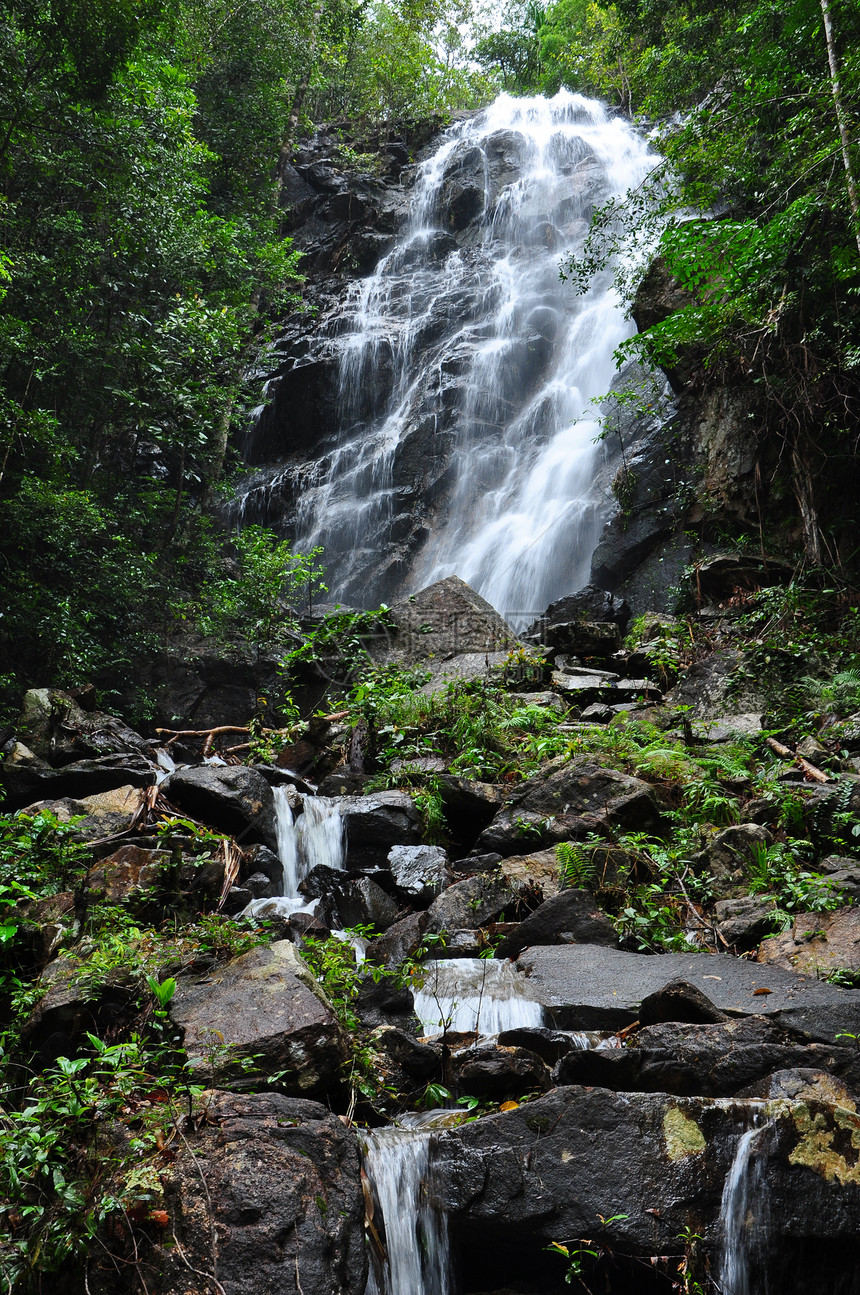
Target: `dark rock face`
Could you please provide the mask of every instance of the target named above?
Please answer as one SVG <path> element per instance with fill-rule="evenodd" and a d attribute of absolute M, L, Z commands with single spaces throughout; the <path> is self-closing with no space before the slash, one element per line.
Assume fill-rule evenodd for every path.
<path fill-rule="evenodd" d="M 291 1290 L 349 1295 L 363 1294 L 367 1268 L 363 1228 L 364 1210 L 357 1140 L 334 1115 L 315 1103 L 279 1094 L 209 1093 L 206 1120 L 180 1144 L 174 1162 L 162 1174 L 165 1207 L 170 1219 L 164 1246 L 146 1237 L 139 1240 L 141 1268 L 151 1295 L 183 1295 L 219 1288 L 229 1295 L 270 1295 Z M 95 1249 L 88 1280 L 94 1295 L 125 1295 L 128 1271 L 101 1257 L 116 1250 L 115 1242 L 109 1251 Z"/>
<path fill-rule="evenodd" d="M 282 1084 L 297 1095 L 323 1095 L 337 1085 L 346 1053 L 340 1028 L 316 984 L 288 941 L 279 941 L 270 946 L 254 949 L 213 970 L 200 980 L 181 979 L 170 1008 L 172 1020 L 183 1031 L 185 1047 L 192 1065 L 209 1082 L 228 1082 L 237 1087 L 253 1087 L 267 1076 L 282 1072 Z"/>
<path fill-rule="evenodd" d="M 418 950 L 421 945 L 424 933 L 428 926 L 429 918 L 426 912 L 410 914 L 391 925 L 384 935 L 371 942 L 366 955 L 375 962 L 390 967 L 396 967 Z"/>
<path fill-rule="evenodd" d="M 455 1241 L 461 1249 L 493 1254 L 515 1272 L 526 1271 L 532 1255 L 554 1238 L 592 1236 L 610 1201 L 613 1215 L 600 1234 L 613 1251 L 646 1255 L 665 1253 L 670 1240 L 691 1225 L 713 1254 L 719 1245 L 718 1224 L 722 1191 L 741 1134 L 748 1129 L 749 1109 L 742 1103 L 630 1093 L 616 1094 L 600 1088 L 564 1087 L 512 1112 L 480 1120 L 439 1136 L 434 1168 L 449 1208 Z M 768 1128 L 758 1153 L 766 1156 L 770 1204 L 768 1258 L 776 1269 L 787 1248 L 796 1256 L 801 1236 L 847 1247 L 843 1272 L 852 1273 L 851 1251 L 860 1199 L 857 1142 L 860 1120 L 851 1110 L 815 1101 L 783 1101 L 766 1108 Z M 780 1290 L 802 1291 L 810 1271 L 790 1275 Z M 841 1150 L 823 1150 L 835 1138 Z"/>
<path fill-rule="evenodd" d="M 530 1091 L 549 1089 L 551 1080 L 548 1068 L 539 1056 L 523 1047 L 500 1046 L 469 1049 L 455 1058 L 455 1071 L 461 1089 L 465 1092 L 498 1100 Z"/>
<path fill-rule="evenodd" d="M 498 919 L 503 912 L 511 913 L 516 909 L 518 900 L 515 893 L 501 877 L 479 874 L 455 883 L 446 889 L 431 905 L 428 911 L 428 928 L 436 932 L 475 928 Z"/>
<path fill-rule="evenodd" d="M 516 958 L 527 946 L 576 943 L 617 947 L 618 937 L 611 923 L 597 907 L 592 896 L 585 890 L 568 890 L 548 899 L 515 928 L 512 934 L 501 941 L 494 952 L 497 958 Z"/>
<path fill-rule="evenodd" d="M 511 855 L 521 850 L 524 834 L 546 845 L 561 841 L 581 839 L 604 823 L 625 830 L 654 830 L 659 824 L 659 811 L 651 789 L 640 780 L 602 767 L 585 758 L 577 758 L 551 773 L 538 775 L 521 786 L 478 839 L 477 849 Z"/>
<path fill-rule="evenodd" d="M 255 770 L 241 766 L 202 766 L 175 771 L 163 783 L 164 795 L 181 809 L 195 817 L 201 818 L 235 835 L 240 842 L 259 842 L 273 850 L 277 849 L 274 801 L 272 790 L 265 778 Z"/>
<path fill-rule="evenodd" d="M 416 845 L 421 841 L 420 817 L 412 799 L 405 791 L 381 791 L 362 796 L 349 796 L 338 799 L 338 806 L 344 826 L 346 839 L 346 867 L 351 870 L 386 865 L 389 852 L 396 845 Z"/>

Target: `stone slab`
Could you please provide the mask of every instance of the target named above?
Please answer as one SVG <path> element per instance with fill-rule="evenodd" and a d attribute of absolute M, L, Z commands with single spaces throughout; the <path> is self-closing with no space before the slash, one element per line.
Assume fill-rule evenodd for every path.
<path fill-rule="evenodd" d="M 766 967 L 729 956 L 706 953 L 643 955 L 589 945 L 534 947 L 521 955 L 518 962 L 547 1009 L 553 1025 L 570 1029 L 619 1028 L 636 1020 L 640 1001 L 672 980 L 685 979 L 701 990 L 719 1009 L 733 1016 L 768 1015 L 788 1030 L 807 1038 L 832 1043 L 839 1032 L 860 1033 L 860 991 L 844 989 L 775 967 Z"/>

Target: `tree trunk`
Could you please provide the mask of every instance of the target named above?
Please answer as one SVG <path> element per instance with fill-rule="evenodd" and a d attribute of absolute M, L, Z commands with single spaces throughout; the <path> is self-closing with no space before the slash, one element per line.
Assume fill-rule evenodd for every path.
<path fill-rule="evenodd" d="M 289 165 L 293 142 L 302 108 L 309 86 L 313 70 L 316 53 L 319 42 L 320 28 L 325 7 L 325 0 L 317 0 L 311 16 L 306 49 L 305 69 L 296 87 L 284 135 L 281 142 L 276 169 L 276 200 L 279 205 L 280 195 L 287 166 Z"/>
<path fill-rule="evenodd" d="M 835 48 L 830 10 L 829 0 L 819 0 L 823 17 L 829 67 L 831 87 L 840 136 L 843 161 L 850 204 L 854 222 L 855 239 L 860 253 L 860 198 L 852 167 L 847 116 L 842 99 L 839 77 L 839 71 Z"/>
<path fill-rule="evenodd" d="M 795 493 L 797 498 L 803 526 L 805 551 L 809 559 L 817 566 L 822 565 L 822 556 L 821 539 L 817 514 L 812 476 L 809 464 L 802 452 L 796 438 L 792 450 L 792 459 Z"/>

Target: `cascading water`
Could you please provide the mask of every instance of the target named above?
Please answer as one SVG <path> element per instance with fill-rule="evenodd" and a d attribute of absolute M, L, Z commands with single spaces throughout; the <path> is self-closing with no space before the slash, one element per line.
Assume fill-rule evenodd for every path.
<path fill-rule="evenodd" d="M 344 861 L 344 827 L 337 800 L 322 797 L 302 796 L 302 813 L 295 818 L 290 800 L 291 792 L 285 785 L 274 788 L 278 855 L 283 867 L 283 891 L 279 897 L 251 901 L 245 911 L 249 914 L 260 915 L 276 913 L 288 916 L 297 911 L 312 911 L 313 906 L 302 895 L 299 888 L 301 882 L 314 867 L 321 865 L 340 870 Z"/>
<path fill-rule="evenodd" d="M 733 1161 L 725 1181 L 722 1197 L 720 1219 L 722 1246 L 718 1288 L 723 1295 L 754 1295 L 750 1279 L 752 1263 L 756 1249 L 764 1251 L 767 1205 L 765 1176 L 766 1158 L 759 1145 L 767 1126 L 756 1125 L 742 1135 L 738 1141 Z M 757 1286 L 755 1295 L 764 1295 L 763 1289 Z"/>
<path fill-rule="evenodd" d="M 422 965 L 422 985 L 413 991 L 415 1012 L 427 1035 L 440 1034 L 445 1029 L 455 1032 L 476 1032 L 485 1036 L 516 1028 L 541 1026 L 543 1022 L 543 1007 L 529 996 L 528 983 L 510 962 L 490 959 L 446 959 Z"/>
<path fill-rule="evenodd" d="M 374 1251 L 365 1295 L 451 1295 L 447 1220 L 445 1214 L 432 1199 L 430 1166 L 432 1134 L 417 1128 L 391 1127 L 367 1133 L 364 1166 L 380 1207 L 385 1232 L 385 1252 Z"/>
<path fill-rule="evenodd" d="M 395 245 L 370 276 L 355 283 L 331 332 L 339 357 L 338 431 L 310 469 L 297 469 L 294 514 L 286 523 L 300 552 L 321 544 L 333 593 L 364 603 L 456 572 L 503 612 L 533 611 L 586 582 L 606 503 L 591 494 L 599 420 L 591 401 L 609 389 L 614 373 L 613 350 L 632 332 L 607 273 L 596 276 L 589 291 L 579 296 L 559 278 L 559 261 L 580 251 L 593 207 L 638 185 L 656 162 L 640 134 L 597 102 L 563 91 L 552 99 L 500 97 L 487 109 L 447 130 L 436 152 L 419 167 L 410 218 Z M 273 482 L 250 484 L 236 517 L 273 521 L 260 500 Z"/>

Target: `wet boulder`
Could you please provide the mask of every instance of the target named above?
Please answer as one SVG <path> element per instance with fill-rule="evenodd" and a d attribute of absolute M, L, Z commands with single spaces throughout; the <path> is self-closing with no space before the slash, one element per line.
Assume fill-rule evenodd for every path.
<path fill-rule="evenodd" d="M 480 1045 L 455 1054 L 454 1069 L 459 1087 L 462 1091 L 471 1095 L 499 1100 L 520 1096 L 528 1092 L 545 1091 L 551 1086 L 550 1071 L 541 1057 L 525 1048 L 516 1046 Z"/>
<path fill-rule="evenodd" d="M 506 806 L 478 838 L 475 849 L 511 855 L 519 851 L 524 840 L 540 841 L 543 846 L 565 841 L 581 839 L 590 833 L 608 827 L 628 831 L 654 831 L 660 827 L 660 813 L 652 790 L 645 782 L 599 765 L 586 757 L 580 757 L 528 780 L 510 797 Z"/>
<path fill-rule="evenodd" d="M 184 812 L 236 837 L 240 844 L 262 843 L 275 852 L 277 848 L 274 796 L 269 783 L 258 771 L 242 766 L 206 765 L 174 771 L 165 781 L 162 788 L 164 796 Z"/>
<path fill-rule="evenodd" d="M 782 1069 L 815 1067 L 844 1078 L 855 1092 L 860 1078 L 860 1062 L 853 1047 L 838 1043 L 804 1042 L 793 1038 L 773 1020 L 756 1016 L 705 1025 L 666 1023 L 642 1029 L 635 1037 L 635 1047 L 629 1050 L 638 1058 L 637 1089 L 719 1097 L 729 1097 L 747 1092 L 749 1086 Z"/>
<path fill-rule="evenodd" d="M 721 1217 L 724 1188 L 743 1134 L 751 1128 L 755 1108 L 767 1123 L 755 1151 L 767 1161 L 768 1225 L 760 1233 L 771 1277 L 778 1276 L 780 1291 L 820 1290 L 821 1242 L 831 1245 L 841 1279 L 851 1284 L 855 1262 L 857 1213 L 860 1203 L 860 1117 L 844 1107 L 820 1101 L 778 1101 L 756 1108 L 749 1102 L 677 1097 L 659 1093 L 615 1093 L 599 1087 L 560 1087 L 531 1103 L 439 1134 L 432 1165 L 438 1190 L 450 1213 L 453 1240 L 461 1254 L 479 1252 L 487 1290 L 526 1282 L 545 1246 L 559 1238 L 594 1236 L 599 1225 L 601 1244 L 621 1254 L 661 1255 L 686 1228 L 700 1235 L 705 1251 L 717 1257 L 725 1239 Z M 762 1198 L 755 1197 L 749 1205 L 757 1221 Z"/>
<path fill-rule="evenodd" d="M 354 1133 L 318 1103 L 276 1093 L 244 1094 L 211 1091 L 204 1098 L 205 1118 L 187 1128 L 172 1158 L 159 1169 L 161 1187 L 157 1203 L 167 1212 L 163 1245 L 159 1228 L 139 1227 L 117 1263 L 117 1239 L 111 1235 L 110 1245 L 94 1249 L 89 1262 L 88 1280 L 92 1295 L 124 1295 L 128 1290 L 128 1263 L 144 1270 L 149 1295 L 182 1295 L 216 1289 L 235 1295 L 258 1295 L 263 1291 L 337 1292 L 341 1295 L 363 1295 L 367 1269 L 359 1152 Z M 217 1258 L 217 1283 L 213 1285 L 213 1251 Z"/>
<path fill-rule="evenodd" d="M 534 946 L 521 954 L 516 965 L 527 975 L 532 993 L 543 1003 L 549 1022 L 562 1029 L 618 1029 L 637 1021 L 642 1000 L 679 978 L 699 988 L 718 1010 L 734 1017 L 765 1015 L 798 1039 L 831 1044 L 839 1032 L 860 1033 L 860 992 L 813 980 L 777 967 L 766 967 L 727 955 L 700 953 L 671 953 L 652 956 L 587 945 Z"/>
<path fill-rule="evenodd" d="M 452 880 L 447 853 L 441 847 L 423 845 L 419 846 L 394 846 L 388 854 L 388 865 L 398 890 L 417 907 L 426 907 Z"/>
<path fill-rule="evenodd" d="M 345 830 L 346 848 L 345 865 L 351 871 L 370 867 L 386 865 L 389 852 L 395 845 L 418 845 L 421 838 L 421 819 L 413 800 L 406 792 L 394 790 L 369 793 L 362 796 L 346 796 L 338 799 L 338 807 Z"/>
<path fill-rule="evenodd" d="M 517 895 L 499 875 L 478 874 L 453 884 L 434 900 L 428 911 L 428 928 L 435 932 L 473 929 L 499 919 L 503 913 L 514 914 L 518 905 Z"/>
<path fill-rule="evenodd" d="M 369 924 L 380 931 L 385 931 L 396 922 L 402 911 L 398 903 L 370 878 L 366 877 L 351 878 L 342 876 L 335 890 L 331 891 L 324 902 L 331 924 L 347 929 Z"/>
<path fill-rule="evenodd" d="M 229 1082 L 232 1086 L 251 1088 L 265 1082 L 268 1075 L 280 1074 L 280 1085 L 296 1095 L 324 1095 L 339 1087 L 346 1051 L 342 1032 L 321 990 L 290 942 L 282 939 L 267 947 L 261 946 L 233 959 L 200 978 L 182 977 L 170 1006 L 172 1021 L 182 1032 L 191 1068 L 206 1082 Z"/>
<path fill-rule="evenodd" d="M 618 937 L 609 919 L 600 911 L 589 892 L 582 890 L 566 890 L 546 900 L 517 926 L 514 932 L 501 941 L 495 952 L 496 958 L 516 958 L 527 946 L 577 943 L 618 947 Z"/>
<path fill-rule="evenodd" d="M 429 914 L 425 911 L 409 914 L 389 926 L 384 934 L 371 942 L 366 951 L 368 959 L 390 968 L 399 966 L 406 960 L 413 957 L 421 947 L 429 921 Z"/>

